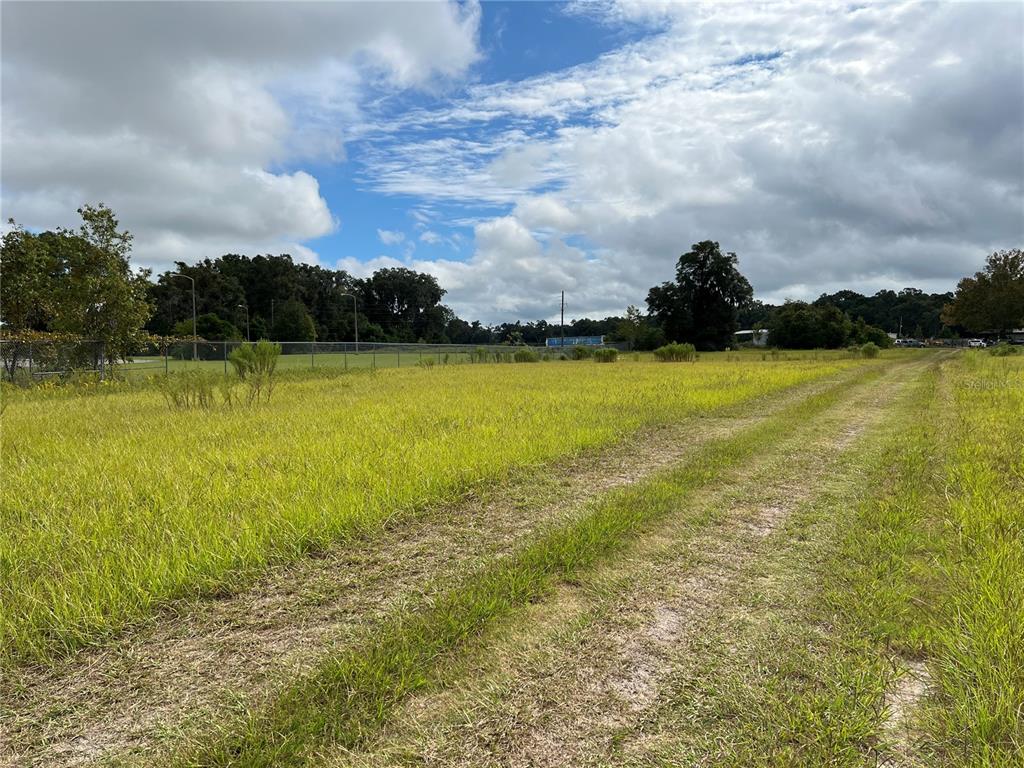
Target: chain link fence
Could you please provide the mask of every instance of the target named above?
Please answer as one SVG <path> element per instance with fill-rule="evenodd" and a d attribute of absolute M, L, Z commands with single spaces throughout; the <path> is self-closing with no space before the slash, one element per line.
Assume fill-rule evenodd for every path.
<path fill-rule="evenodd" d="M 5 380 L 26 382 L 83 374 L 97 375 L 101 378 L 163 375 L 182 370 L 230 371 L 230 356 L 233 350 L 250 343 L 242 341 L 178 341 L 164 345 L 155 343 L 141 346 L 130 358 L 108 360 L 102 341 L 57 342 L 0 340 L 0 357 Z M 277 370 L 331 368 L 344 370 L 362 368 L 368 369 L 516 361 L 532 355 L 541 360 L 572 356 L 572 348 L 489 345 L 356 342 L 277 342 L 282 351 Z"/>

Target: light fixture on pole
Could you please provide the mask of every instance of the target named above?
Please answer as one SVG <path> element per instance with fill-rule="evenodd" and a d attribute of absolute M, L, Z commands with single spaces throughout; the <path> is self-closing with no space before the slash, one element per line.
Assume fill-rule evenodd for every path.
<path fill-rule="evenodd" d="M 245 309 L 246 327 L 246 341 L 251 343 L 250 332 L 249 312 L 247 304 L 239 304 L 238 307 Z"/>
<path fill-rule="evenodd" d="M 192 303 L 193 325 L 193 362 L 197 361 L 197 329 L 196 306 L 196 298 L 195 283 L 194 279 L 190 276 L 179 273 L 167 273 L 172 277 L 180 277 L 191 280 L 192 288 Z"/>
<path fill-rule="evenodd" d="M 349 297 L 353 299 L 354 324 L 355 344 L 355 350 L 358 354 L 358 343 L 359 345 L 358 328 L 357 301 L 354 295 L 346 293 L 342 293 L 341 296 L 345 297 Z"/>

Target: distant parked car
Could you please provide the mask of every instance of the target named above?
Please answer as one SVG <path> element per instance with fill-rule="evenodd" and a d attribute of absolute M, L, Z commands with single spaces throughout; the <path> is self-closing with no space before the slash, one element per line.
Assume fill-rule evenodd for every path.
<path fill-rule="evenodd" d="M 980 339 L 969 339 L 966 346 L 973 348 L 982 348 L 986 346 L 985 340 Z"/>

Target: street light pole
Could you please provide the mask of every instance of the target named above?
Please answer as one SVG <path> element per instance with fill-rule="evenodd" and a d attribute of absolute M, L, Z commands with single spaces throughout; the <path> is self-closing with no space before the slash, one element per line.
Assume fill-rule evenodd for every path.
<path fill-rule="evenodd" d="M 353 294 L 343 293 L 340 295 L 344 297 L 349 297 L 353 299 L 354 324 L 355 342 L 355 350 L 358 354 L 358 346 L 359 342 L 358 333 L 358 326 L 357 303 L 356 297 Z"/>
<path fill-rule="evenodd" d="M 247 304 L 239 304 L 238 307 L 245 309 L 246 325 L 246 338 L 247 342 L 251 342 L 250 333 L 249 312 Z"/>
<path fill-rule="evenodd" d="M 196 301 L 195 282 L 193 277 L 179 273 L 169 273 L 170 276 L 182 277 L 190 280 L 192 287 L 193 340 L 193 362 L 197 361 L 197 329 L 196 306 Z"/>

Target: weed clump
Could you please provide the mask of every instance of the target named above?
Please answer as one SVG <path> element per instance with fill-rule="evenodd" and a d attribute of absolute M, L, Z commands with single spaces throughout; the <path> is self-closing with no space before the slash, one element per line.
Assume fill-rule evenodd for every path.
<path fill-rule="evenodd" d="M 215 388 L 215 375 L 200 371 L 184 371 L 168 375 L 158 380 L 157 385 L 161 393 L 170 407 L 177 410 L 207 409 L 211 408 L 216 404 L 214 392 Z"/>
<path fill-rule="evenodd" d="M 600 363 L 613 363 L 617 361 L 618 357 L 618 350 L 614 348 L 602 348 L 594 351 L 594 361 Z"/>
<path fill-rule="evenodd" d="M 671 343 L 654 350 L 654 354 L 657 360 L 664 362 L 692 362 L 696 360 L 697 356 L 696 349 L 693 344 L 687 343 Z"/>
<path fill-rule="evenodd" d="M 879 356 L 880 348 L 872 342 L 867 342 L 860 346 L 859 350 L 862 357 L 867 358 L 875 358 Z"/>
<path fill-rule="evenodd" d="M 274 386 L 274 374 L 281 351 L 281 345 L 262 340 L 253 345 L 243 345 L 234 350 L 228 358 L 239 380 L 248 385 L 248 403 L 258 402 L 262 399 L 269 402 Z"/>
<path fill-rule="evenodd" d="M 998 357 L 1004 357 L 1016 355 L 1020 353 L 1020 349 L 1005 342 L 1000 342 L 1000 343 L 988 350 L 989 354 Z"/>
<path fill-rule="evenodd" d="M 513 356 L 515 362 L 520 363 L 533 363 L 540 362 L 540 355 L 535 351 L 529 348 L 523 348 L 516 350 Z"/>

